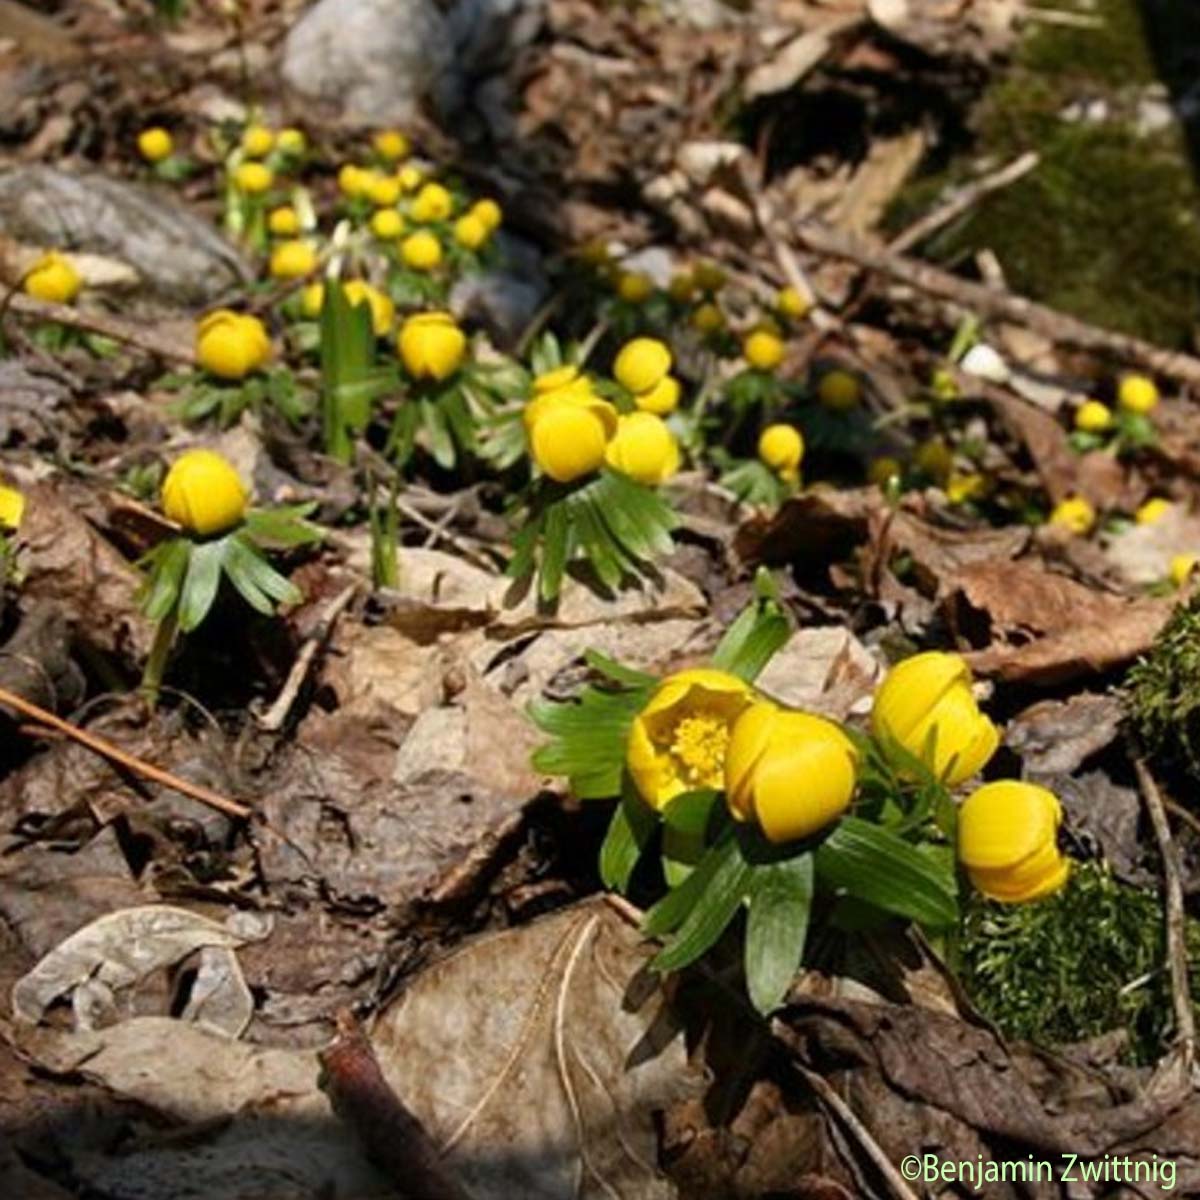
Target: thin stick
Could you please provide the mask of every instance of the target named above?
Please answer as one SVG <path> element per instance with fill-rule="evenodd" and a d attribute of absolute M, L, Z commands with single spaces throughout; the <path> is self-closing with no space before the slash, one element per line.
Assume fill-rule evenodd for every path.
<path fill-rule="evenodd" d="M 1140 787 L 1159 847 L 1163 867 L 1167 953 L 1178 1043 L 1182 1051 L 1185 1070 L 1190 1074 L 1195 1061 L 1196 1027 L 1190 988 L 1185 926 L 1186 918 L 1178 852 L 1173 839 L 1160 790 L 1144 761 L 1135 756 L 1134 765 Z"/>
<path fill-rule="evenodd" d="M 75 726 L 7 689 L 0 687 L 0 704 L 11 708 L 42 725 L 61 733 L 98 754 L 124 767 L 142 777 L 194 799 L 236 819 L 247 820 L 253 815 L 249 808 L 203 786 L 190 782 L 152 765 L 122 750 L 108 741 Z"/>
<path fill-rule="evenodd" d="M 327 644 L 338 618 L 358 593 L 359 583 L 355 582 L 344 589 L 331 600 L 321 613 L 315 630 L 306 640 L 296 658 L 282 689 L 273 704 L 258 720 L 259 727 L 269 732 L 276 732 L 283 727 L 319 650 Z"/>
<path fill-rule="evenodd" d="M 956 190 L 945 203 L 919 219 L 888 243 L 888 250 L 894 253 L 904 253 L 925 240 L 932 234 L 975 206 L 986 196 L 1010 185 L 1025 176 L 1039 165 L 1041 157 L 1035 152 L 1027 152 L 1004 167 Z"/>

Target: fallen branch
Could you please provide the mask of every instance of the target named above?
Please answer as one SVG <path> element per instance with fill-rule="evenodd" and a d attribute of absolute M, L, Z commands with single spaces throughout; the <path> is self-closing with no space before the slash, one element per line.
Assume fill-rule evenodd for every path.
<path fill-rule="evenodd" d="M 101 738 L 77 727 L 7 689 L 0 688 L 0 705 L 11 708 L 39 724 L 62 734 L 81 745 L 140 776 L 198 801 L 231 817 L 246 821 L 253 815 L 249 808 L 203 786 L 183 779 L 144 761 Z"/>
<path fill-rule="evenodd" d="M 407 1200 L 473 1200 L 470 1194 L 444 1164 L 435 1145 L 415 1116 L 409 1111 L 385 1079 L 370 1042 L 354 1016 L 345 1010 L 338 1013 L 336 1038 L 319 1056 L 323 1071 L 320 1084 L 336 1114 L 357 1132 L 370 1156 L 400 1188 Z"/>

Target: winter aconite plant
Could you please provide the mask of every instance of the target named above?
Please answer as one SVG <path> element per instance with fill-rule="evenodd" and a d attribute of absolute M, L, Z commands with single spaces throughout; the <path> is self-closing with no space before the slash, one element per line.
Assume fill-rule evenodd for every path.
<path fill-rule="evenodd" d="M 819 714 L 791 710 L 757 688 L 754 681 L 791 632 L 768 575 L 760 574 L 755 601 L 733 622 L 708 664 L 657 678 L 590 655 L 598 679 L 573 702 L 536 704 L 533 718 L 552 740 L 534 757 L 539 770 L 566 776 L 579 799 L 616 802 L 599 863 L 606 885 L 627 893 L 640 864 L 654 858 L 658 868 L 640 871 L 637 878 L 660 896 L 646 914 L 643 930 L 666 944 L 654 962 L 662 971 L 686 967 L 708 952 L 742 913 L 743 966 L 750 998 L 761 1012 L 778 1006 L 804 958 L 810 930 L 840 930 L 844 935 L 895 919 L 917 922 L 936 938 L 959 924 L 960 875 L 986 896 L 1009 903 L 1037 900 L 1062 888 L 1069 870 L 1056 842 L 1061 813 L 1055 796 L 1038 786 L 1001 780 L 980 786 L 960 804 L 952 790 L 977 774 L 998 747 L 998 731 L 976 705 L 967 668 L 956 654 L 925 653 L 898 664 L 876 693 L 870 732 L 845 726 Z"/>

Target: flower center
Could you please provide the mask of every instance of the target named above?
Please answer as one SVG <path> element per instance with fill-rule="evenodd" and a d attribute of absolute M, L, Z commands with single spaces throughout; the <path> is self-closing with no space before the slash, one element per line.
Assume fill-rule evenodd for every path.
<path fill-rule="evenodd" d="M 673 727 L 669 749 L 677 764 L 679 776 L 693 789 L 722 787 L 726 753 L 729 740 L 728 724 L 718 716 L 710 714 L 692 714 L 680 718 Z"/>

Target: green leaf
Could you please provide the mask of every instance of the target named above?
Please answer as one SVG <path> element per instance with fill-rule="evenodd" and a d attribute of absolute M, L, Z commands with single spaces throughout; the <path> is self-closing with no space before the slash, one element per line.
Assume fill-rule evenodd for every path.
<path fill-rule="evenodd" d="M 597 651 L 590 649 L 584 652 L 584 659 L 590 668 L 615 682 L 629 686 L 643 688 L 657 685 L 658 681 L 657 676 L 625 666 Z"/>
<path fill-rule="evenodd" d="M 706 839 L 719 793 L 711 789 L 684 793 L 672 800 L 663 812 L 664 829 L 662 862 L 665 877 L 670 887 L 677 887 L 689 876 L 706 852 Z"/>
<path fill-rule="evenodd" d="M 953 873 L 940 868 L 916 847 L 890 830 L 854 817 L 845 817 L 816 849 L 815 858 L 818 880 L 823 887 L 845 892 L 895 915 L 912 919 L 932 929 L 953 925 L 958 919 L 957 890 Z"/>
<path fill-rule="evenodd" d="M 550 505 L 545 511 L 542 538 L 541 568 L 539 575 L 539 592 L 543 600 L 550 602 L 556 599 L 559 593 L 565 568 L 574 545 L 574 539 L 565 502 L 559 502 Z"/>
<path fill-rule="evenodd" d="M 353 434 L 364 430 L 369 420 L 371 403 L 380 380 L 373 375 L 375 344 L 369 305 L 351 306 L 340 283 L 331 280 L 326 286 L 320 321 L 320 349 L 322 396 L 322 426 L 326 452 L 340 462 L 349 462 L 353 448 Z"/>
<path fill-rule="evenodd" d="M 751 874 L 744 960 L 748 991 L 755 1009 L 765 1015 L 777 1008 L 802 963 L 814 887 L 813 853 L 806 853 L 756 867 Z"/>
<path fill-rule="evenodd" d="M 431 454 L 437 464 L 445 470 L 453 469 L 456 459 L 455 447 L 445 415 L 440 406 L 432 400 L 422 398 L 420 405 L 423 426 Z"/>
<path fill-rule="evenodd" d="M 174 609 L 180 594 L 191 551 L 191 542 L 185 537 L 177 537 L 163 543 L 144 559 L 149 574 L 142 590 L 144 614 L 153 622 L 160 622 Z"/>
<path fill-rule="evenodd" d="M 191 552 L 186 575 L 180 595 L 178 620 L 180 631 L 190 632 L 199 626 L 209 611 L 216 597 L 221 575 L 221 569 L 227 543 L 226 538 L 195 545 Z"/>
<path fill-rule="evenodd" d="M 602 585 L 610 591 L 616 591 L 627 572 L 622 564 L 620 548 L 613 540 L 598 510 L 584 491 L 576 494 L 569 499 L 571 518 L 576 527 L 585 558 L 590 563 Z"/>
<path fill-rule="evenodd" d="M 790 635 L 790 624 L 777 598 L 777 591 L 768 571 L 760 568 L 755 580 L 756 596 L 738 616 L 725 632 L 712 657 L 712 665 L 752 683 L 766 666 L 775 652 L 785 644 Z"/>
<path fill-rule="evenodd" d="M 637 863 L 657 828 L 656 814 L 641 798 L 627 777 L 623 784 L 621 797 L 615 809 L 600 852 L 599 868 L 602 881 L 606 887 L 624 894 Z"/>
<path fill-rule="evenodd" d="M 251 606 L 265 615 L 273 615 L 276 603 L 296 603 L 302 599 L 301 593 L 292 583 L 274 569 L 247 540 L 235 535 L 229 539 L 224 561 L 225 572 L 230 581 Z"/>
<path fill-rule="evenodd" d="M 246 517 L 241 530 L 257 545 L 264 548 L 285 549 L 321 541 L 326 533 L 322 527 L 306 519 L 316 506 L 310 503 L 301 505 L 251 510 Z"/>
<path fill-rule="evenodd" d="M 418 404 L 411 400 L 405 400 L 397 409 L 385 447 L 385 451 L 399 467 L 403 467 L 411 458 L 420 417 L 420 410 Z"/>

